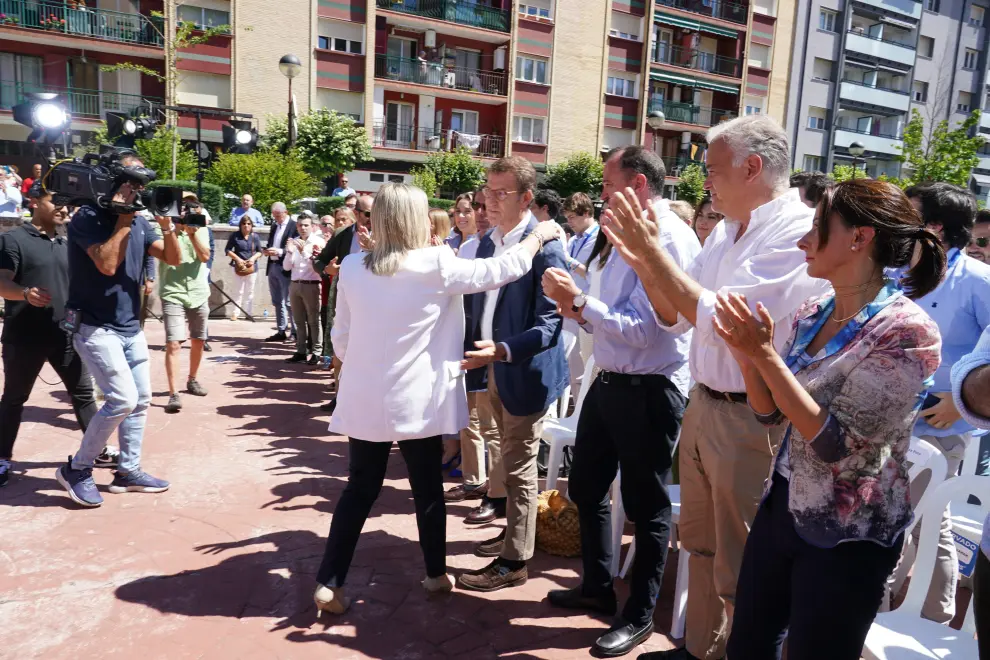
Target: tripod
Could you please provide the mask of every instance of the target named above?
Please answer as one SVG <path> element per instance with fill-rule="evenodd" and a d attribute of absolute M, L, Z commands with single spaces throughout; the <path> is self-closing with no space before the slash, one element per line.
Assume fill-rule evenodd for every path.
<path fill-rule="evenodd" d="M 243 313 L 246 318 L 252 322 L 257 321 L 252 315 L 248 313 L 232 298 L 221 288 L 211 280 L 210 283 L 211 287 L 219 293 L 231 304 Z M 210 315 L 217 310 L 225 306 L 228 303 L 222 303 L 210 310 Z"/>

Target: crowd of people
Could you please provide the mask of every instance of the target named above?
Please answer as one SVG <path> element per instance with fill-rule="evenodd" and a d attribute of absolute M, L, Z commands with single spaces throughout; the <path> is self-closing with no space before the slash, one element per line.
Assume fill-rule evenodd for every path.
<path fill-rule="evenodd" d="M 708 132 L 706 195 L 697 205 L 663 199 L 665 166 L 655 152 L 634 145 L 605 154 L 601 205 L 582 192 L 565 197 L 538 187 L 534 166 L 519 157 L 502 158 L 488 166 L 484 187 L 458 195 L 450 211 L 431 209 L 421 189 L 387 183 L 374 195 L 359 195 L 343 180 L 335 193 L 346 200 L 332 215 L 290 214 L 283 202 L 273 204 L 267 240 L 255 230 L 263 220 L 247 194 L 228 221 L 237 228 L 223 250 L 236 277 L 235 302 L 249 316 L 262 257 L 275 314 L 276 332 L 265 341 L 295 343 L 289 362 L 333 368 L 330 431 L 348 438 L 348 482 L 335 508 L 314 595 L 317 613 L 341 614 L 351 606 L 345 583 L 362 528 L 381 490 L 392 444 L 396 442 L 408 469 L 429 593 L 500 590 L 525 583 L 536 546 L 538 458 L 544 420 L 583 394 L 567 488 L 580 520 L 581 583 L 547 593 L 549 606 L 616 617 L 591 650 L 607 658 L 626 654 L 650 637 L 673 524 L 670 484 L 676 464 L 680 487 L 678 535 L 690 562 L 684 647 L 640 658 L 779 658 L 786 636 L 789 658 L 858 659 L 874 617 L 901 588 L 891 577 L 917 544 L 920 525 L 905 539 L 915 503 L 907 471 L 911 438 L 929 441 L 949 457 L 949 476 L 958 473 L 967 445 L 980 443 L 979 474 L 990 474 L 990 247 L 990 218 L 968 190 L 938 182 L 906 189 L 866 178 L 835 184 L 822 174 L 789 172 L 790 147 L 782 127 L 763 115 L 721 123 Z M 71 499 L 86 507 L 101 505 L 93 467 L 115 467 L 110 492 L 164 492 L 169 482 L 141 471 L 141 449 L 150 394 L 150 364 L 139 317 L 149 256 L 161 261 L 157 282 L 165 316 L 169 407 L 181 407 L 176 388 L 180 344 L 191 339 L 187 393 L 206 395 L 196 377 L 207 337 L 210 234 L 191 225 L 83 205 L 60 237 L 61 216 L 40 181 L 31 184 L 34 219 L 0 241 L 0 294 L 8 301 L 3 333 L 5 384 L 0 409 L 0 486 L 7 482 L 22 408 L 46 360 L 63 380 L 84 433 L 81 448 L 55 474 Z M 477 501 L 464 518 L 466 525 L 505 520 L 501 533 L 476 545 L 473 552 L 492 561 L 455 579 L 447 571 L 445 502 Z M 954 616 L 959 563 L 946 516 L 924 617 L 947 624 Z M 627 599 L 619 604 L 612 576 L 611 488 L 616 477 L 636 542 Z M 987 558 L 981 554 L 975 582 L 978 625 L 990 624 Z M 128 205 L 136 192 L 124 185 L 117 200 Z M 444 471 L 461 480 L 444 491 Z M 97 411 L 93 382 L 106 399 Z M 120 450 L 107 445 L 118 430 Z M 581 382 L 592 358 L 591 382 Z"/>

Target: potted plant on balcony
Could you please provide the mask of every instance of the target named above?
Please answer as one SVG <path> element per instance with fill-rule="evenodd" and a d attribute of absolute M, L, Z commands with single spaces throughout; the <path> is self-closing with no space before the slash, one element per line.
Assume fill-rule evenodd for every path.
<path fill-rule="evenodd" d="M 44 17 L 39 20 L 39 24 L 43 29 L 55 31 L 64 31 L 66 23 L 65 19 L 57 16 L 56 14 L 52 13 L 48 17 Z"/>
<path fill-rule="evenodd" d="M 15 16 L 9 16 L 5 14 L 0 13 L 0 25 L 11 25 L 15 26 L 19 24 L 19 17 Z"/>

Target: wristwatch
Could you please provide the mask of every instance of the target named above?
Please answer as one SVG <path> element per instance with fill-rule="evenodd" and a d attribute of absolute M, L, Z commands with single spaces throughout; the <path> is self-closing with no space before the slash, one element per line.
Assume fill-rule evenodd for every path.
<path fill-rule="evenodd" d="M 580 313 L 581 309 L 586 305 L 587 299 L 585 295 L 579 294 L 574 297 L 572 305 L 572 312 L 576 313 Z"/>

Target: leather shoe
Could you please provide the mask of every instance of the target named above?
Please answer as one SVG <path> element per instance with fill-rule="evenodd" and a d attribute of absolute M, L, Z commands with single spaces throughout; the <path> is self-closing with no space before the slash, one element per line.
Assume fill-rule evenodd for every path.
<path fill-rule="evenodd" d="M 504 542 L 506 534 L 504 529 L 498 536 L 480 543 L 475 547 L 474 554 L 483 557 L 496 557 L 500 556 L 504 547 Z"/>
<path fill-rule="evenodd" d="M 320 406 L 321 411 L 333 413 L 335 410 L 337 402 L 336 397 L 328 402 Z"/>
<path fill-rule="evenodd" d="M 593 654 L 600 657 L 617 657 L 627 654 L 634 648 L 648 639 L 654 628 L 653 620 L 648 621 L 644 626 L 637 626 L 619 618 L 609 631 L 597 639 L 592 649 Z"/>
<path fill-rule="evenodd" d="M 280 342 L 278 341 L 284 342 L 287 338 L 285 332 L 280 331 L 269 337 L 264 340 L 266 342 Z"/>
<path fill-rule="evenodd" d="M 638 655 L 638 660 L 701 660 L 690 653 L 683 647 L 677 649 L 649 652 Z"/>
<path fill-rule="evenodd" d="M 302 363 L 306 361 L 306 354 L 296 353 L 289 358 L 284 361 L 287 363 Z"/>
<path fill-rule="evenodd" d="M 467 514 L 464 522 L 467 524 L 485 524 L 494 521 L 496 518 L 505 517 L 505 505 L 504 500 L 497 502 L 485 497 L 480 505 Z"/>
<path fill-rule="evenodd" d="M 583 593 L 581 584 L 575 588 L 564 590 L 553 590 L 548 593 L 548 600 L 551 605 L 562 608 L 588 610 L 610 616 L 616 615 L 617 607 L 615 592 L 610 590 L 606 595 L 596 596 L 588 596 Z"/>
<path fill-rule="evenodd" d="M 458 585 L 463 589 L 484 592 L 490 592 L 510 587 L 518 586 L 524 584 L 528 578 L 528 571 L 525 565 L 518 569 L 514 570 L 503 564 L 500 560 L 496 559 L 488 566 L 481 570 L 463 574 L 458 579 Z"/>
<path fill-rule="evenodd" d="M 458 502 L 466 500 L 481 499 L 488 493 L 488 484 L 486 482 L 476 487 L 470 488 L 463 484 L 458 485 L 451 488 L 444 493 L 444 500 L 447 502 Z"/>

